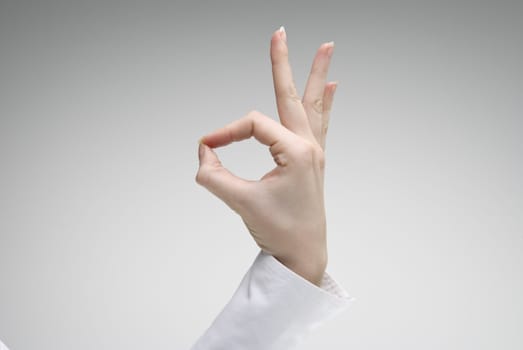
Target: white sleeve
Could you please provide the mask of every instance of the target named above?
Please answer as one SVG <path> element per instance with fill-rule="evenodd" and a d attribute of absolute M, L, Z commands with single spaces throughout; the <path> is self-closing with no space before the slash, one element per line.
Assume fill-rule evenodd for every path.
<path fill-rule="evenodd" d="M 231 299 L 209 327 L 193 346 L 190 350 L 290 350 L 299 344 L 307 334 L 348 307 L 355 300 L 325 271 L 320 287 L 316 286 L 289 269 L 272 256 L 260 251 L 254 262 L 243 278 L 238 288 Z"/>
<path fill-rule="evenodd" d="M 0 339 L 0 350 L 8 350 L 8 348 L 4 345 L 2 341 Z"/>

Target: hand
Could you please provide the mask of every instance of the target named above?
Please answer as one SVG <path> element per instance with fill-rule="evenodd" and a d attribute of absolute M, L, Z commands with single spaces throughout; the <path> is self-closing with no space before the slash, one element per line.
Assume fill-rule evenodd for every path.
<path fill-rule="evenodd" d="M 303 98 L 298 97 L 289 63 L 286 34 L 283 27 L 272 35 L 270 51 L 275 92 L 280 123 L 256 111 L 250 112 L 246 116 L 204 136 L 200 141 L 199 152 L 200 165 L 196 177 L 196 181 L 220 198 L 232 209 L 239 214 L 259 247 L 298 274 L 319 286 L 327 264 L 326 220 L 324 204 L 324 192 L 325 140 L 336 83 L 325 83 L 334 43 L 326 43 L 320 46 L 314 59 Z M 248 139 L 252 136 L 268 147 L 277 166 L 258 181 L 251 181 L 239 178 L 224 168 L 212 148 L 228 145 L 232 142 Z"/>

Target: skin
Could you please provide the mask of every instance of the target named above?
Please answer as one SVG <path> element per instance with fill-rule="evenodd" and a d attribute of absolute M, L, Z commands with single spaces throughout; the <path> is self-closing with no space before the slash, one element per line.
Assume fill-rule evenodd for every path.
<path fill-rule="evenodd" d="M 324 196 L 325 141 L 336 82 L 325 82 L 333 50 L 333 43 L 323 43 L 316 53 L 303 97 L 298 96 L 288 58 L 287 35 L 282 28 L 272 34 L 270 52 L 275 93 L 280 123 L 256 111 L 252 111 L 242 118 L 204 136 L 200 140 L 198 155 L 200 163 L 196 177 L 196 181 L 222 200 L 233 210 L 239 214 L 258 246 L 293 271 L 312 283 L 319 286 L 326 268 L 328 259 L 326 233 L 326 221 Z M 253 137 L 268 147 L 277 166 L 257 181 L 246 180 L 238 177 L 222 166 L 213 148 L 225 146 L 232 143 Z"/>

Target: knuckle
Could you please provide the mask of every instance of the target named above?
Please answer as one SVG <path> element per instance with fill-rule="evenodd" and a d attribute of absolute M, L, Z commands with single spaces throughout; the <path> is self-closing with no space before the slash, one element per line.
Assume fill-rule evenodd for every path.
<path fill-rule="evenodd" d="M 293 102 L 300 102 L 301 104 L 301 99 L 294 85 L 295 84 L 290 84 L 287 90 L 288 98 Z"/>
<path fill-rule="evenodd" d="M 263 119 L 267 117 L 260 112 L 256 110 L 251 110 L 247 115 L 247 119 L 251 120 L 253 122 L 258 122 Z"/>
<path fill-rule="evenodd" d="M 324 102 L 322 98 L 317 98 L 317 99 L 305 101 L 304 102 L 305 107 L 309 110 L 311 110 L 317 113 L 318 114 L 322 114 L 324 110 Z"/>
<path fill-rule="evenodd" d="M 252 118 L 256 118 L 260 113 L 260 112 L 254 109 L 250 111 L 247 114 L 248 117 Z"/>
<path fill-rule="evenodd" d="M 322 129 L 322 134 L 325 135 L 327 134 L 329 126 L 327 125 L 329 124 L 323 124 Z"/>
<path fill-rule="evenodd" d="M 311 69 L 311 75 L 320 76 L 326 76 L 327 74 L 328 68 L 324 66 L 316 65 L 314 65 Z"/>
<path fill-rule="evenodd" d="M 218 172 L 223 168 L 217 166 L 206 164 L 207 165 L 203 165 L 199 168 L 195 178 L 196 182 L 201 185 L 205 187 L 209 187 L 211 185 L 212 179 L 215 175 L 217 171 Z"/>
<path fill-rule="evenodd" d="M 249 117 L 254 121 L 255 121 L 259 120 L 263 118 L 263 114 L 260 112 L 256 110 L 251 110 L 253 111 L 249 112 Z"/>
<path fill-rule="evenodd" d="M 198 170 L 196 175 L 195 178 L 196 183 L 203 186 L 207 183 L 208 179 L 208 173 L 202 168 L 204 167 L 200 167 Z"/>
<path fill-rule="evenodd" d="M 321 168 L 323 168 L 325 163 L 324 153 L 320 146 L 312 143 L 313 142 L 305 142 L 295 148 L 295 156 L 298 162 L 299 163 L 305 166 L 312 166 L 317 165 Z"/>

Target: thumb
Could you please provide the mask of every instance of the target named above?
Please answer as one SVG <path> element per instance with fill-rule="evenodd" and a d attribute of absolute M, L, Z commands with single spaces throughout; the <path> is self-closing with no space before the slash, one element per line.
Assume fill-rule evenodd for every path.
<path fill-rule="evenodd" d="M 206 188 L 215 195 L 226 203 L 230 208 L 239 213 L 244 205 L 244 201 L 248 198 L 247 192 L 250 182 L 236 176 L 224 167 L 213 150 L 204 143 L 200 142 L 198 151 L 199 163 L 199 168 L 195 179 L 197 183 Z"/>

